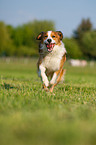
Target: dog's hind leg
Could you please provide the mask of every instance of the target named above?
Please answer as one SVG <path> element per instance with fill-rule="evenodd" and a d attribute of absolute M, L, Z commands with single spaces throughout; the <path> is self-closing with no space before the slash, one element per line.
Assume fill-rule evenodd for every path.
<path fill-rule="evenodd" d="M 62 80 L 63 80 L 64 75 L 66 70 L 65 69 L 61 69 L 60 71 L 55 72 L 51 81 L 50 80 L 51 85 L 53 82 L 53 84 L 50 89 L 50 92 L 53 92 L 54 87 Z M 59 73 L 59 74 L 58 75 L 58 73 Z M 56 76 L 56 74 L 57 74 L 57 75 Z M 56 80 L 56 78 L 57 78 L 57 79 Z"/>

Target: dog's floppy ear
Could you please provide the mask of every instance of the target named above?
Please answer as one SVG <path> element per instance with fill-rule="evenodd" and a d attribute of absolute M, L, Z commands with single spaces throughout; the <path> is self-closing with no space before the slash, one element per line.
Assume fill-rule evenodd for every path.
<path fill-rule="evenodd" d="M 60 37 L 60 40 L 64 39 L 63 38 L 63 33 L 60 31 L 56 31 Z"/>
<path fill-rule="evenodd" d="M 41 40 L 42 36 L 43 36 L 44 32 L 41 32 L 36 38 L 37 40 Z"/>

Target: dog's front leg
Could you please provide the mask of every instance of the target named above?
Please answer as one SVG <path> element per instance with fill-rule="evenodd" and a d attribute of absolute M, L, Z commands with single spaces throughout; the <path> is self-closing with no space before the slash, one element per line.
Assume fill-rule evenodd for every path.
<path fill-rule="evenodd" d="M 39 76 L 41 79 L 43 83 L 43 87 L 47 92 L 48 88 L 47 87 L 49 86 L 49 82 L 47 77 L 45 73 L 46 69 L 43 65 L 40 65 L 39 68 Z"/>
<path fill-rule="evenodd" d="M 57 83 L 57 81 L 58 75 L 60 71 L 59 70 L 57 71 L 53 74 L 52 80 L 51 78 L 50 84 L 51 88 L 50 87 L 50 92 L 53 92 L 54 87 Z M 54 86 L 54 84 L 55 84 L 55 85 Z"/>

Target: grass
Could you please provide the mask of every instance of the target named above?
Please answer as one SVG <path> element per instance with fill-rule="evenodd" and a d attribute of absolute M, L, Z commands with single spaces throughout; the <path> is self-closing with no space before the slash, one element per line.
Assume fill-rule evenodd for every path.
<path fill-rule="evenodd" d="M 12 61 L 0 59 L 0 119 L 0 144 L 3 145 L 9 144 L 10 145 L 70 145 L 96 145 L 96 63 L 94 67 L 87 66 L 83 68 L 81 67 L 70 67 L 67 62 L 64 67 L 67 69 L 65 77 L 65 83 L 59 84 L 55 88 L 53 93 L 46 92 L 42 89 L 42 85 L 40 80 L 37 75 L 36 71 L 37 71 L 36 65 L 37 59 L 15 59 L 11 60 Z"/>

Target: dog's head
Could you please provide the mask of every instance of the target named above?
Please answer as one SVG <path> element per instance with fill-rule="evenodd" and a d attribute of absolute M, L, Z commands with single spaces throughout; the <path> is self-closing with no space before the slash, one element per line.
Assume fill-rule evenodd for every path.
<path fill-rule="evenodd" d="M 51 52 L 53 49 L 55 45 L 61 45 L 61 40 L 63 39 L 63 35 L 61 31 L 55 31 L 57 32 L 50 31 L 46 31 L 48 32 L 42 32 L 37 36 L 37 40 L 41 40 L 41 44 L 44 44 L 47 49 L 48 52 Z"/>

